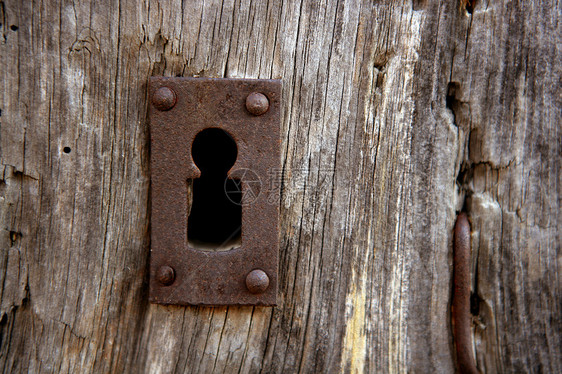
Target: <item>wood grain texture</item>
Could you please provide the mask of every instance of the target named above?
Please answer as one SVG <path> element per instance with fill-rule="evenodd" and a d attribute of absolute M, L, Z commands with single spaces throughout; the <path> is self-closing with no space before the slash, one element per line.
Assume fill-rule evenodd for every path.
<path fill-rule="evenodd" d="M 473 231 L 474 327 L 476 362 L 482 372 L 561 372 L 561 254 L 561 56 L 560 3 L 556 1 L 470 1 L 405 1 L 336 0 L 268 1 L 9 1 L 0 2 L 0 249 L 0 364 L 3 372 L 455 372 L 455 356 L 450 324 L 452 230 L 458 210 L 467 210 Z M 150 185 L 147 80 L 152 75 L 283 79 L 280 285 L 278 307 L 184 307 L 152 305 L 147 302 L 147 276 L 150 241 Z"/>

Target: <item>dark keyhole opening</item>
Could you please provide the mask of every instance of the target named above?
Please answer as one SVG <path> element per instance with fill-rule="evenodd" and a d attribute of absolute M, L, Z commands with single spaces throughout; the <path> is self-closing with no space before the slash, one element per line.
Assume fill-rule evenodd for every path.
<path fill-rule="evenodd" d="M 217 128 L 210 128 L 202 131 L 196 136 L 192 145 L 192 157 L 201 174 L 199 178 L 193 180 L 192 205 L 188 220 L 188 237 L 189 245 L 193 248 L 204 250 L 224 251 L 239 247 L 241 243 L 241 192 L 240 180 L 228 179 L 227 173 L 234 164 L 237 157 L 237 147 L 233 138 L 226 132 Z"/>

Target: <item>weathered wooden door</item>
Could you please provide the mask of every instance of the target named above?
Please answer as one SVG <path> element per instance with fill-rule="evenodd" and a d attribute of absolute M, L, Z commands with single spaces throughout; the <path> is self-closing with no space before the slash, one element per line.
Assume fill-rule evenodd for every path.
<path fill-rule="evenodd" d="M 3 372 L 202 372 L 371 372 L 454 373 L 456 363 L 450 313 L 452 290 L 452 230 L 458 212 L 467 211 L 472 226 L 473 348 L 481 372 L 562 372 L 561 207 L 561 65 L 561 4 L 557 1 L 424 0 L 404 1 L 341 0 L 253 1 L 143 1 L 123 0 L 49 1 L 11 0 L 0 2 L 0 119 L 1 123 L 0 192 L 0 363 Z M 147 83 L 150 76 L 282 78 L 281 169 L 279 300 L 277 307 L 181 307 L 149 304 L 147 292 L 150 239 L 150 160 Z"/>

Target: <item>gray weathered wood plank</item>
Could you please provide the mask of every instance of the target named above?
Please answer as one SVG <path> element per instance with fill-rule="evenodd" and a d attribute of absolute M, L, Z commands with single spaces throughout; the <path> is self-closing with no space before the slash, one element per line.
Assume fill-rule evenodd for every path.
<path fill-rule="evenodd" d="M 452 273 L 452 228 L 458 211 L 467 209 L 473 228 L 475 355 L 482 372 L 562 372 L 562 354 L 558 346 L 562 329 L 560 267 L 561 197 L 561 56 L 560 3 L 556 1 L 473 1 L 467 12 L 466 1 L 255 1 L 157 1 L 105 0 L 30 2 L 0 1 L 0 366 L 7 372 L 454 372 L 455 356 L 449 316 Z M 275 308 L 253 307 L 202 308 L 152 305 L 146 300 L 150 238 L 150 186 L 147 81 L 151 75 L 283 79 L 280 274 L 279 305 Z"/>

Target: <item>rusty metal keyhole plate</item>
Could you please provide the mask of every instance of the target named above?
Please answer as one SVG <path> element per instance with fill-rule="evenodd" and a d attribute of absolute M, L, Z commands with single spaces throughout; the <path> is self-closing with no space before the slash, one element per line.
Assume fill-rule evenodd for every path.
<path fill-rule="evenodd" d="M 280 139 L 279 134 L 281 87 L 281 80 L 221 79 L 151 77 L 149 84 L 149 107 L 151 142 L 151 249 L 150 272 L 150 302 L 166 304 L 199 305 L 276 305 L 278 275 L 278 237 L 279 191 L 274 180 L 280 169 Z M 236 161 L 228 173 L 228 178 L 241 180 L 242 190 L 241 246 L 222 252 L 204 251 L 191 247 L 188 243 L 189 191 L 187 182 L 201 176 L 193 160 L 191 147 L 196 135 L 207 128 L 219 128 L 230 134 L 236 143 L 238 152 Z"/>

